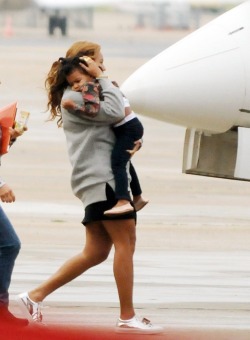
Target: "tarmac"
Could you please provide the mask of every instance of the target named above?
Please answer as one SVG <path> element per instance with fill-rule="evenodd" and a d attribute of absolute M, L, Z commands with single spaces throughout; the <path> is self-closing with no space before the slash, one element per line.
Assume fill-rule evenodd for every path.
<path fill-rule="evenodd" d="M 138 172 L 145 197 L 151 201 L 138 215 L 137 234 L 137 249 L 135 255 L 135 279 L 134 300 L 137 314 L 165 328 L 162 335 L 150 335 L 152 339 L 201 340 L 250 340 L 250 216 L 249 203 L 250 183 L 181 174 L 185 128 L 171 125 L 151 118 L 144 117 L 138 113 L 146 131 L 143 147 L 135 156 L 133 162 Z M 160 32 L 148 29 L 144 31 L 123 28 L 116 16 L 116 20 L 101 20 L 94 30 L 84 31 L 72 30 L 69 37 L 47 37 L 45 29 L 30 30 L 18 28 L 11 37 L 1 37 L 0 74 L 1 106 L 17 100 L 19 110 L 30 111 L 29 129 L 2 159 L 1 176 L 13 189 L 17 198 L 15 204 L 2 204 L 22 241 L 22 249 L 16 263 L 10 289 L 10 309 L 18 316 L 22 316 L 14 297 L 19 293 L 31 289 L 48 277 L 67 259 L 82 250 L 84 242 L 84 228 L 80 223 L 83 216 L 83 206 L 71 193 L 70 182 L 71 168 L 68 159 L 63 131 L 57 127 L 55 122 L 47 122 L 46 99 L 44 80 L 52 62 L 58 59 L 74 41 L 87 39 L 101 43 L 109 76 L 121 83 L 138 67 L 159 51 L 176 41 L 189 32 Z M 104 339 L 105 330 L 112 330 L 119 313 L 118 298 L 112 272 L 113 251 L 107 261 L 50 295 L 44 302 L 44 321 L 50 326 L 86 327 L 99 330 L 98 339 Z M 114 335 L 114 339 L 123 339 L 120 335 Z M 141 46 L 149 46 L 144 51 Z"/>

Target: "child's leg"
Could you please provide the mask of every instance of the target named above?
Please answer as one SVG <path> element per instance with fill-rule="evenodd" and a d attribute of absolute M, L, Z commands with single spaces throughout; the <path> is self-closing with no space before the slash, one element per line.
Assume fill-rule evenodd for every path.
<path fill-rule="evenodd" d="M 131 161 L 130 160 L 130 164 L 129 171 L 131 176 L 131 180 L 130 185 L 131 191 L 133 196 L 139 196 L 143 193 L 142 192 L 138 176 L 137 175 L 136 171 Z"/>
<path fill-rule="evenodd" d="M 116 205 L 111 209 L 104 212 L 105 215 L 116 215 L 125 214 L 134 210 L 134 209 L 130 203 L 131 199 L 129 192 L 129 186 L 127 172 L 127 165 L 130 158 L 130 154 L 126 151 L 128 146 L 130 148 L 133 143 L 133 139 L 126 135 L 120 134 L 117 138 L 112 154 L 111 160 L 111 164 L 114 176 L 115 182 L 115 194 L 117 201 Z"/>
<path fill-rule="evenodd" d="M 128 137 L 130 136 L 123 136 L 118 137 L 112 153 L 111 164 L 115 180 L 115 195 L 118 200 L 124 200 L 128 202 L 131 201 L 131 198 L 128 191 L 129 186 L 127 172 L 127 164 L 130 159 L 130 155 L 126 150 L 128 145 L 133 144 L 133 140 Z"/>
<path fill-rule="evenodd" d="M 130 204 L 131 199 L 128 190 L 129 185 L 128 181 L 127 172 L 127 164 L 130 159 L 130 153 L 126 150 L 131 150 L 134 146 L 134 142 L 142 137 L 143 132 L 143 128 L 141 124 L 137 118 L 135 118 L 130 121 L 118 127 L 114 128 L 114 130 L 116 137 L 116 142 L 112 153 L 111 162 L 112 169 L 114 174 L 115 184 L 115 194 L 118 201 L 115 207 L 109 210 L 104 213 L 105 215 L 122 214 L 126 213 L 134 209 Z"/>
<path fill-rule="evenodd" d="M 142 197 L 142 192 L 138 176 L 134 167 L 130 161 L 130 169 L 129 167 L 131 177 L 131 181 L 130 185 L 133 197 L 133 201 L 136 212 L 140 210 L 150 201 Z"/>

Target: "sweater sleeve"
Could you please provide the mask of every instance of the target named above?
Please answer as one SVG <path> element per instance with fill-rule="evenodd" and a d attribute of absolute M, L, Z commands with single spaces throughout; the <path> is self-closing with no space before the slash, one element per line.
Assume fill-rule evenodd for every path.
<path fill-rule="evenodd" d="M 102 92 L 103 100 L 100 101 L 100 109 L 96 116 L 94 117 L 87 116 L 83 114 L 79 111 L 75 112 L 70 112 L 76 115 L 82 119 L 90 121 L 94 123 L 100 123 L 106 125 L 110 125 L 115 123 L 119 121 L 124 118 L 125 114 L 123 99 L 122 93 L 119 88 L 115 87 L 109 79 L 99 79 L 99 82 L 102 88 Z M 70 88 L 67 88 L 63 96 L 63 99 L 72 99 L 78 105 L 82 105 L 83 101 L 82 96 L 79 96 L 79 93 L 71 90 Z"/>
<path fill-rule="evenodd" d="M 98 114 L 96 118 L 100 121 L 106 121 L 110 124 L 117 123 L 115 122 L 119 121 L 125 117 L 125 112 L 124 105 L 123 96 L 119 88 L 115 87 L 110 80 L 109 80 L 105 78 L 103 79 L 99 79 L 99 82 L 101 86 L 102 90 L 103 101 L 102 99 L 100 102 L 100 109 Z"/>

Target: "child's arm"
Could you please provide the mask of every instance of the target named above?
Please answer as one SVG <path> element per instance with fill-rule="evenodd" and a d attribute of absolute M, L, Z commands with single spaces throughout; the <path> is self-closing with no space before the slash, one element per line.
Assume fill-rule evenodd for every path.
<path fill-rule="evenodd" d="M 85 83 L 82 89 L 82 93 L 83 99 L 85 106 L 85 114 L 91 116 L 91 117 L 95 117 L 99 111 L 100 107 L 100 99 L 99 84 L 92 82 L 88 82 L 86 83 Z"/>
<path fill-rule="evenodd" d="M 86 116 L 94 118 L 97 114 L 100 108 L 100 104 L 99 91 L 98 84 L 96 84 L 92 82 L 89 82 L 84 84 L 82 91 L 83 103 L 81 104 L 76 104 L 73 100 L 69 99 L 63 100 L 62 103 L 62 107 L 68 110 L 80 111 Z"/>

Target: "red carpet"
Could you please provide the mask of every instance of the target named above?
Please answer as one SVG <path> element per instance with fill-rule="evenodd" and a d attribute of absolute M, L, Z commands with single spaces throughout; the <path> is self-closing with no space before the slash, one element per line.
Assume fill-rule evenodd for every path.
<path fill-rule="evenodd" d="M 131 339 L 145 339 L 145 337 L 148 339 L 163 339 L 165 335 L 147 335 L 125 334 L 118 334 L 114 332 L 115 331 L 110 329 L 94 328 L 81 327 L 71 326 L 35 326 L 31 325 L 21 329 L 17 329 L 9 326 L 8 327 L 0 326 L 0 338 L 4 340 L 51 340 L 49 339 L 58 340 L 82 340 L 80 339 L 89 340 L 111 340 L 118 339 L 122 340 Z"/>

